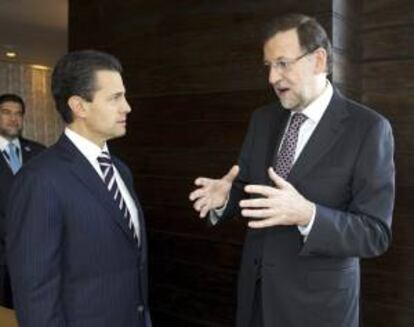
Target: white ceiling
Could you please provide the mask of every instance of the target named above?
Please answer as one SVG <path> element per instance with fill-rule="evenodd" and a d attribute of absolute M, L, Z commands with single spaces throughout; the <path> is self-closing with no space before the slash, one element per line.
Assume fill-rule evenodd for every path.
<path fill-rule="evenodd" d="M 5 61 L 4 52 L 9 49 L 16 50 L 19 56 L 17 60 L 26 63 L 50 66 L 52 67 L 58 58 L 67 51 L 67 46 L 68 4 L 68 0 L 0 0 L 0 59 Z"/>

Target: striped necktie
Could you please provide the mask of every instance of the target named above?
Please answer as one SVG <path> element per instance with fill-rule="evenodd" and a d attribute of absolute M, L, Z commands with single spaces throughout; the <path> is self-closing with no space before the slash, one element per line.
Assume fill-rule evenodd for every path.
<path fill-rule="evenodd" d="M 115 173 L 112 160 L 109 153 L 105 151 L 103 151 L 100 156 L 98 156 L 97 160 L 100 166 L 103 176 L 104 182 L 108 190 L 118 207 L 121 212 L 123 217 L 126 221 L 131 232 L 135 240 L 137 240 L 138 246 L 140 246 L 140 240 L 136 230 L 130 213 L 128 209 L 124 199 L 121 193 L 117 182 L 115 177 Z"/>

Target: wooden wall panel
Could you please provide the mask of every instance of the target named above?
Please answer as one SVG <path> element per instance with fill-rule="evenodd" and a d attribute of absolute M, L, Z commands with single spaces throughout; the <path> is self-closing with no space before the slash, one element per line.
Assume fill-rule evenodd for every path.
<path fill-rule="evenodd" d="M 368 30 L 361 36 L 364 51 L 362 60 L 366 61 L 373 60 L 391 60 L 412 59 L 413 55 L 411 46 L 414 42 L 414 25 L 402 25 L 400 26 L 394 26 L 391 28 L 383 28 Z"/>
<path fill-rule="evenodd" d="M 404 0 L 395 1 L 387 0 L 364 0 L 362 11 L 361 47 L 362 101 L 387 117 L 390 121 L 394 130 L 396 150 L 395 154 L 397 175 L 396 203 L 393 226 L 393 245 L 385 255 L 377 259 L 364 261 L 362 281 L 363 319 L 365 327 L 390 326 L 408 327 L 414 325 L 414 303 L 413 299 L 414 289 L 414 246 L 412 234 L 414 229 L 413 210 L 414 178 L 413 172 L 414 162 L 414 108 L 414 36 L 414 2 Z"/>
<path fill-rule="evenodd" d="M 384 28 L 394 29 L 395 27 L 403 25 L 412 25 L 414 22 L 414 13 L 413 2 L 410 0 L 364 0 L 361 2 L 363 5 L 363 26 L 364 30 Z"/>
<path fill-rule="evenodd" d="M 364 326 L 387 327 L 391 326 L 406 327 L 411 327 L 414 319 L 414 311 L 410 308 L 403 308 L 399 306 L 384 305 L 375 301 L 368 304 L 367 305 L 364 301 L 362 306 L 363 310 L 362 320 L 364 321 Z"/>

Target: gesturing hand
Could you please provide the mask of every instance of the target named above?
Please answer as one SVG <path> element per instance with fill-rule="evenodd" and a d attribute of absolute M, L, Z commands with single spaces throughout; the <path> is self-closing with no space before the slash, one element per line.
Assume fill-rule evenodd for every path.
<path fill-rule="evenodd" d="M 196 211 L 200 213 L 200 218 L 204 218 L 207 214 L 209 210 L 218 208 L 222 207 L 225 203 L 228 197 L 231 186 L 239 171 L 239 167 L 236 165 L 231 168 L 227 174 L 220 179 L 213 179 L 204 177 L 200 177 L 195 180 L 195 185 L 199 187 L 189 195 L 189 199 L 194 202 L 193 206 Z"/>
<path fill-rule="evenodd" d="M 253 194 L 258 194 L 264 196 L 260 198 L 250 199 L 240 201 L 240 206 L 242 209 L 241 215 L 253 219 L 249 221 L 248 226 L 252 228 L 261 228 L 279 225 L 291 225 L 306 226 L 310 221 L 315 209 L 315 205 L 302 196 L 291 184 L 276 174 L 272 167 L 268 171 L 270 179 L 274 182 L 275 187 L 259 185 L 249 185 L 245 186 L 245 192 Z"/>

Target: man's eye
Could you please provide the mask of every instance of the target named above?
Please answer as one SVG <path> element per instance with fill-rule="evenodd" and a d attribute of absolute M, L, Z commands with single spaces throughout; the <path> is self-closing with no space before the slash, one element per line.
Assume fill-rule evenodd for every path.
<path fill-rule="evenodd" d="M 280 61 L 279 64 L 280 68 L 285 69 L 288 67 L 289 63 L 286 61 Z"/>

